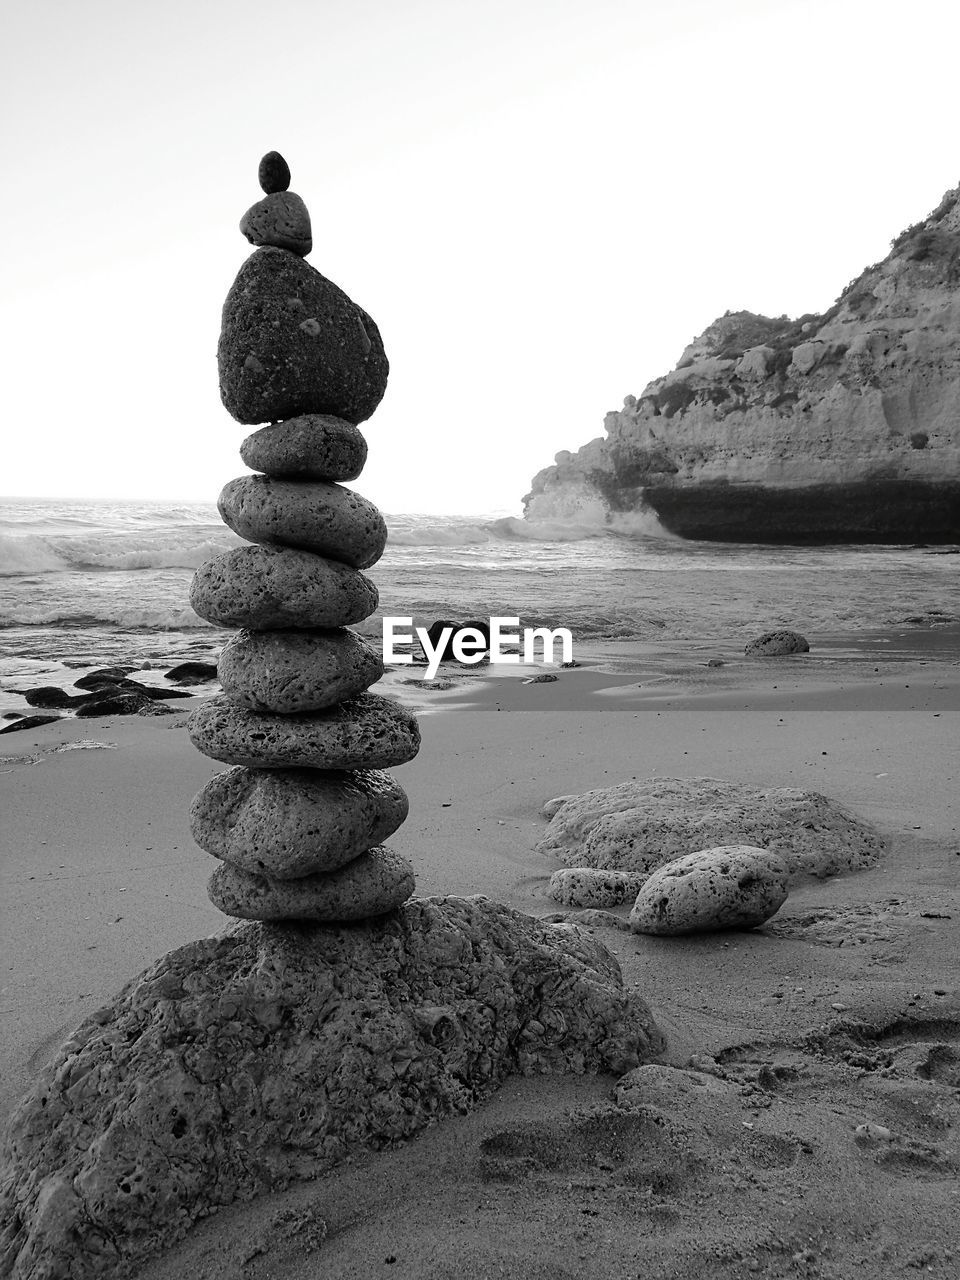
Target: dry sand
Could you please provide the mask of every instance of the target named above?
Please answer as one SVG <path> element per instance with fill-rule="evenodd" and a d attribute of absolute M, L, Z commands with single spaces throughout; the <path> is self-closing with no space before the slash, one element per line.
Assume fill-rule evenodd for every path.
<path fill-rule="evenodd" d="M 485 894 L 537 915 L 556 910 L 545 888 L 555 863 L 533 852 L 547 798 L 646 775 L 711 776 L 821 790 L 882 828 L 890 847 L 879 867 L 850 877 L 800 886 L 763 930 L 684 939 L 640 938 L 606 925 L 595 930 L 657 1013 L 669 1039 L 669 1070 L 654 1068 L 617 1104 L 613 1077 L 515 1080 L 468 1117 L 449 1119 L 397 1151 L 366 1155 L 317 1181 L 222 1213 L 198 1226 L 183 1244 L 142 1271 L 144 1280 L 310 1277 L 472 1278 L 846 1276 L 960 1275 L 957 1217 L 960 1205 L 960 822 L 956 798 L 960 735 L 960 648 L 956 631 L 868 637 L 820 637 L 806 657 L 745 662 L 741 651 L 714 644 L 599 647 L 551 684 L 477 670 L 441 690 L 420 688 L 410 667 L 391 672 L 383 687 L 422 705 L 423 749 L 398 775 L 411 796 L 411 817 L 391 844 L 414 859 L 420 894 Z M 0 839 L 3 849 L 0 1110 L 4 1116 L 67 1031 L 161 953 L 222 926 L 203 889 L 213 861 L 191 844 L 185 820 L 190 797 L 219 766 L 192 751 L 180 711 L 169 718 L 66 721 L 5 737 L 0 747 Z"/>

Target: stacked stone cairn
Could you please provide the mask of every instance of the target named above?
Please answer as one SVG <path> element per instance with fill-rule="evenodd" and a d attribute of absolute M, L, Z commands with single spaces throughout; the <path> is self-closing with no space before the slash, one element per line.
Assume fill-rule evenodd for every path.
<path fill-rule="evenodd" d="M 218 669 L 224 692 L 193 714 L 190 733 L 200 751 L 229 765 L 196 796 L 190 817 L 196 841 L 221 861 L 209 884 L 212 901 L 237 923 L 164 955 L 82 1023 L 40 1072 L 0 1143 L 0 1275 L 15 1280 L 87 1280 L 141 1274 L 140 1261 L 181 1237 L 193 1222 L 227 1205 L 329 1170 L 358 1149 L 393 1145 L 444 1115 L 465 1111 L 512 1073 L 624 1071 L 663 1051 L 662 1035 L 639 993 L 624 988 L 617 960 L 597 941 L 568 924 L 546 924 L 483 897 L 408 898 L 415 884 L 411 866 L 382 845 L 407 815 L 407 798 L 385 769 L 412 759 L 420 745 L 414 717 L 368 689 L 382 673 L 380 657 L 349 628 L 376 609 L 377 591 L 362 573 L 384 550 L 385 528 L 377 510 L 341 483 L 359 475 L 367 452 L 356 425 L 371 416 L 384 393 L 388 364 L 373 320 L 302 260 L 310 245 L 310 220 L 280 157 L 272 153 L 260 164 L 264 198 L 244 216 L 243 229 L 256 246 L 226 298 L 219 356 L 223 402 L 239 422 L 266 425 L 243 442 L 241 457 L 256 472 L 228 483 L 219 502 L 225 521 L 247 542 L 201 567 L 190 594 L 196 612 L 220 626 L 241 628 L 223 650 Z"/>
<path fill-rule="evenodd" d="M 411 863 L 381 843 L 398 829 L 407 815 L 407 796 L 385 769 L 411 760 L 420 748 L 417 721 L 407 710 L 367 690 L 384 672 L 376 650 L 348 627 L 375 612 L 378 590 L 362 572 L 381 558 L 387 537 L 383 517 L 371 503 L 341 483 L 360 476 L 368 448 L 357 424 L 370 418 L 384 394 L 389 367 L 379 332 L 371 317 L 303 259 L 312 247 L 310 216 L 301 198 L 289 190 L 290 170 L 280 154 L 272 151 L 260 162 L 259 179 L 266 196 L 245 213 L 239 228 L 257 249 L 243 264 L 224 305 L 218 360 L 222 402 L 241 424 L 269 423 L 243 441 L 240 457 L 253 472 L 228 482 L 217 503 L 224 522 L 248 543 L 202 565 L 192 582 L 191 602 L 198 615 L 219 626 L 241 629 L 223 650 L 217 667 L 223 694 L 206 702 L 190 719 L 189 735 L 200 752 L 235 767 L 214 777 L 197 795 L 191 809 L 191 829 L 198 846 L 221 860 L 207 887 L 213 903 L 229 916 L 255 920 L 351 921 L 384 915 L 408 900 L 415 886 Z"/>

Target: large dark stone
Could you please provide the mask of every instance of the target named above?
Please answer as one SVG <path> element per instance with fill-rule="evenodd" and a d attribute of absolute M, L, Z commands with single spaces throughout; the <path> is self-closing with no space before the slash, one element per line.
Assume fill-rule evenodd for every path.
<path fill-rule="evenodd" d="M 242 266 L 224 304 L 218 359 L 222 402 L 234 418 L 245 424 L 266 423 L 308 413 L 331 414 L 356 424 L 370 417 L 384 395 L 389 367 L 377 325 L 344 292 L 296 255 L 284 249 L 265 247 L 252 254 Z"/>
<path fill-rule="evenodd" d="M 74 697 L 61 688 L 53 686 L 44 686 L 25 691 L 23 696 L 28 705 L 40 708 L 50 708 L 61 709 L 69 707 L 80 701 L 79 697 Z"/>
<path fill-rule="evenodd" d="M 116 683 L 124 680 L 136 668 L 128 666 L 113 666 L 95 670 L 85 674 L 74 681 L 75 687 L 88 690 L 100 688 L 105 684 Z"/>
<path fill-rule="evenodd" d="M 624 987 L 617 962 L 600 943 L 573 926 L 545 924 L 481 898 L 417 899 L 384 917 L 347 926 L 241 925 L 168 954 L 83 1023 L 43 1070 L 10 1122 L 0 1174 L 0 1275 L 37 1280 L 81 1280 L 141 1274 L 143 1261 L 186 1234 L 193 1223 L 225 1205 L 281 1188 L 292 1180 L 313 1178 L 347 1158 L 406 1139 L 440 1118 L 469 1110 L 512 1074 L 624 1072 L 663 1052 L 663 1038 L 643 998 Z M 371 1256 L 361 1273 L 380 1273 Z"/>
<path fill-rule="evenodd" d="M 198 661 L 185 661 L 164 673 L 164 678 L 182 685 L 194 685 L 209 682 L 217 679 L 217 664 Z M 170 695 L 167 690 L 165 696 Z"/>
<path fill-rule="evenodd" d="M 4 734 L 37 727 L 62 719 L 63 717 L 52 715 L 40 715 L 36 716 L 27 716 L 20 718 L 0 729 L 0 734 Z"/>
<path fill-rule="evenodd" d="M 141 709 L 151 706 L 153 701 L 146 693 L 117 691 L 96 697 L 91 701 L 77 707 L 76 714 L 78 718 L 93 718 L 110 715 L 126 715 L 137 714 Z"/>

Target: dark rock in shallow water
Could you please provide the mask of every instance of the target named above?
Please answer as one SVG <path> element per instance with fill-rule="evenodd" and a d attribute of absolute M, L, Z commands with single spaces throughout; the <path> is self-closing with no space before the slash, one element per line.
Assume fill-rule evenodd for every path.
<path fill-rule="evenodd" d="M 209 682 L 217 679 L 217 664 L 198 661 L 185 661 L 164 673 L 164 678 L 182 685 L 195 685 Z"/>
<path fill-rule="evenodd" d="M 240 454 L 244 463 L 254 471 L 280 478 L 331 481 L 348 481 L 360 476 L 367 457 L 367 443 L 359 429 L 346 421 L 329 415 L 307 414 L 263 427 L 246 438 L 240 446 Z"/>
<path fill-rule="evenodd" d="M 73 681 L 76 688 L 90 690 L 98 688 L 105 684 L 121 682 L 133 671 L 138 669 L 130 666 L 114 666 L 91 671 Z"/>
<path fill-rule="evenodd" d="M 357 424 L 370 417 L 384 395 L 389 367 L 377 326 L 346 294 L 298 256 L 283 249 L 269 247 L 257 250 L 243 265 L 225 301 L 218 354 L 222 403 L 235 419 L 246 424 L 273 422 L 307 413 L 329 414 Z"/>
<path fill-rule="evenodd" d="M 0 1182 L 0 1273 L 65 1280 L 90 1280 L 135 1265 L 185 1235 L 193 1222 L 225 1205 L 319 1175 L 354 1153 L 409 1137 L 439 1117 L 469 1110 L 511 1074 L 624 1072 L 662 1052 L 663 1040 L 643 999 L 624 990 L 618 964 L 606 949 L 571 926 L 545 925 L 484 898 L 417 899 L 379 920 L 344 927 L 246 924 L 171 952 L 82 1024 L 45 1069 L 11 1120 Z"/>
<path fill-rule="evenodd" d="M 35 707 L 64 709 L 73 705 L 80 700 L 59 687 L 51 686 L 45 686 L 25 691 L 23 696 L 28 705 Z"/>
<path fill-rule="evenodd" d="M 77 707 L 76 714 L 78 718 L 91 718 L 110 715 L 129 715 L 138 713 L 142 708 L 151 706 L 154 701 L 142 692 L 115 692 L 98 697 Z"/>
<path fill-rule="evenodd" d="M 57 716 L 26 716 L 18 719 L 12 723 L 0 729 L 0 734 L 11 733 L 16 731 L 28 729 L 37 727 L 63 719 L 63 717 Z"/>
<path fill-rule="evenodd" d="M 427 628 L 427 634 L 431 647 L 436 651 L 444 629 L 450 628 L 451 632 L 442 647 L 439 661 L 458 661 L 453 650 L 453 643 L 459 633 L 467 629 L 478 631 L 484 638 L 484 642 L 477 642 L 472 638 L 463 642 L 464 653 L 485 653 L 489 648 L 490 629 L 489 623 L 481 621 L 457 622 L 446 620 L 437 620 Z"/>
<path fill-rule="evenodd" d="M 805 637 L 795 631 L 787 630 L 780 630 L 767 633 L 747 643 L 744 651 L 746 656 L 783 656 L 808 652 L 810 647 Z"/>

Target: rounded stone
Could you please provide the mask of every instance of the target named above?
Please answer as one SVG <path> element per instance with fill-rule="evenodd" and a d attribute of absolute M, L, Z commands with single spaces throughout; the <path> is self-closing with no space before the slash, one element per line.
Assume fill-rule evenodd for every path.
<path fill-rule="evenodd" d="M 378 508 L 354 491 L 333 483 L 276 479 L 265 475 L 244 475 L 225 484 L 218 500 L 218 509 L 225 523 L 241 537 L 253 542 L 292 547 L 337 560 L 357 569 L 368 568 L 381 557 L 387 540 L 386 524 Z"/>
<path fill-rule="evenodd" d="M 243 424 L 274 422 L 308 413 L 332 415 L 356 424 L 369 418 L 384 395 L 389 367 L 376 323 L 340 289 L 294 253 L 269 246 L 255 251 L 242 266 L 225 300 L 218 351 L 221 399 L 228 412 Z"/>
<path fill-rule="evenodd" d="M 416 719 L 410 711 L 379 695 L 364 693 L 318 713 L 288 715 L 260 714 L 235 705 L 224 694 L 208 700 L 193 713 L 188 722 L 188 731 L 194 746 L 204 754 L 225 763 L 255 767 L 301 767 L 342 770 L 393 767 L 413 759 L 419 750 L 420 736 Z"/>
<path fill-rule="evenodd" d="M 415 879 L 412 863 L 401 855 L 383 846 L 373 848 L 334 872 L 281 881 L 243 871 L 224 862 L 213 873 L 208 883 L 208 893 L 211 900 L 225 914 L 247 920 L 311 920 L 331 923 L 376 918 L 399 907 L 413 894 Z"/>
<path fill-rule="evenodd" d="M 409 810 L 406 793 L 389 773 L 377 770 L 326 772 L 313 769 L 253 769 L 238 767 L 217 774 L 194 798 L 190 812 L 192 838 L 206 852 L 246 872 L 284 880 L 335 870 L 392 835 L 402 824 Z"/>
<path fill-rule="evenodd" d="M 378 590 L 365 575 L 340 563 L 300 550 L 257 545 L 236 548 L 206 562 L 195 572 L 190 591 L 190 602 L 197 615 L 218 626 L 262 630 L 334 628 L 359 622 L 377 610 Z"/>
<path fill-rule="evenodd" d="M 642 873 L 584 868 L 568 868 L 553 872 L 548 887 L 549 895 L 556 903 L 590 909 L 615 907 L 635 898 L 647 877 Z"/>
<path fill-rule="evenodd" d="M 289 714 L 323 709 L 366 689 L 381 678 L 384 668 L 379 652 L 354 632 L 346 630 L 326 630 L 256 631 L 242 630 L 222 649 L 217 668 L 222 688 L 232 701 L 255 711 Z"/>
<path fill-rule="evenodd" d="M 367 457 L 367 443 L 357 427 L 341 419 L 327 415 L 303 415 L 263 427 L 246 438 L 239 447 L 242 461 L 252 470 L 275 477 L 305 480 L 348 481 L 360 476 Z"/>
<path fill-rule="evenodd" d="M 250 243 L 256 246 L 271 246 L 292 252 L 302 257 L 310 253 L 312 246 L 312 235 L 310 217 L 306 206 L 300 196 L 285 190 L 280 192 L 269 194 L 249 208 L 240 221 L 240 231 Z"/>
<path fill-rule="evenodd" d="M 799 633 L 789 630 L 780 630 L 767 633 L 747 643 L 744 651 L 746 656 L 783 656 L 808 652 L 810 647 L 806 638 Z"/>
<path fill-rule="evenodd" d="M 731 845 L 698 851 L 661 866 L 643 884 L 630 915 L 630 929 L 638 934 L 677 935 L 734 928 L 747 929 L 758 926 L 774 915 L 787 898 L 789 873 L 786 863 L 777 855 L 761 848 L 744 845 Z"/>
<path fill-rule="evenodd" d="M 268 194 L 286 191 L 290 185 L 291 173 L 288 165 L 283 156 L 277 151 L 270 151 L 264 155 L 260 161 L 258 171 L 258 180 L 261 187 Z"/>

